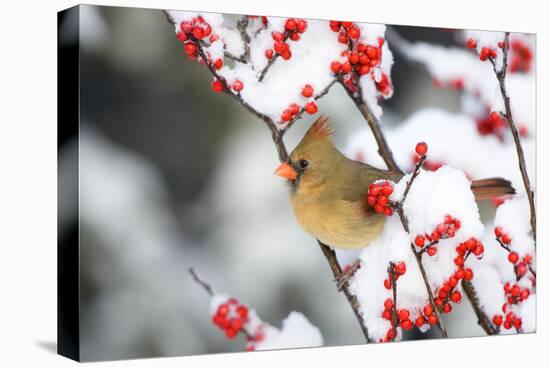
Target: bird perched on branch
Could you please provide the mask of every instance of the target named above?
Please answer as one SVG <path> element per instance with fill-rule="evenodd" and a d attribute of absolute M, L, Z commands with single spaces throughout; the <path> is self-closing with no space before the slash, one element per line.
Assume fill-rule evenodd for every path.
<path fill-rule="evenodd" d="M 386 216 L 378 213 L 366 204 L 365 198 L 370 185 L 377 180 L 389 180 L 397 182 L 403 177 L 403 173 L 378 169 L 374 167 L 348 158 L 337 149 L 330 138 L 333 132 L 326 117 L 321 116 L 311 127 L 287 159 L 276 169 L 274 173 L 290 181 L 291 189 L 291 202 L 297 219 L 302 228 L 322 242 L 333 247 L 345 249 L 357 249 L 365 247 L 381 234 Z M 472 182 L 471 188 L 477 200 L 490 199 L 497 196 L 516 193 L 509 181 L 499 178 L 491 178 Z"/>

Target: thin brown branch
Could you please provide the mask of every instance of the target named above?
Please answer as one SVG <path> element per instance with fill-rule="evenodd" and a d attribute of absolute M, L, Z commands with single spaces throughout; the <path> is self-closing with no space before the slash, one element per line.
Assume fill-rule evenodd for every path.
<path fill-rule="evenodd" d="M 471 282 L 463 279 L 461 284 L 464 291 L 467 297 L 470 302 L 478 320 L 478 325 L 483 328 L 487 335 L 493 335 L 497 334 L 497 330 L 494 327 L 491 321 L 484 311 L 481 309 L 477 295 L 476 291 Z"/>
<path fill-rule="evenodd" d="M 392 289 L 392 293 L 393 305 L 391 313 L 391 323 L 394 330 L 397 336 L 397 329 L 399 325 L 398 317 L 397 312 L 397 289 L 395 268 L 395 264 L 391 261 L 388 268 L 388 273 L 390 280 Z"/>
<path fill-rule="evenodd" d="M 394 159 L 393 154 L 380 128 L 379 120 L 374 116 L 362 98 L 360 92 L 357 96 L 350 90 L 346 86 L 340 76 L 338 80 L 350 98 L 354 103 L 368 124 L 378 145 L 378 152 L 390 170 L 396 172 L 402 172 Z"/>
<path fill-rule="evenodd" d="M 499 243 L 500 247 L 507 251 L 509 253 L 513 252 L 512 251 L 509 246 L 503 243 L 500 238 L 496 237 L 496 241 Z M 528 270 L 529 270 L 532 275 L 536 278 L 536 272 L 532 266 L 531 264 L 527 263 Z M 516 277 L 519 281 L 519 276 L 517 272 L 517 267 L 518 266 L 514 265 L 514 272 L 516 273 Z"/>
<path fill-rule="evenodd" d="M 203 289 L 205 289 L 207 293 L 211 296 L 214 296 L 214 292 L 212 286 L 202 279 L 197 273 L 193 267 L 189 267 L 189 271 L 195 282 L 200 285 Z"/>
<path fill-rule="evenodd" d="M 237 23 L 237 29 L 238 29 L 241 36 L 242 41 L 244 50 L 244 52 L 241 58 L 246 62 L 249 62 L 250 58 L 250 38 L 247 32 L 247 28 L 249 23 L 249 19 L 248 16 L 244 15 Z"/>
<path fill-rule="evenodd" d="M 414 247 L 414 244 L 411 243 L 410 245 L 420 270 L 422 275 L 423 279 L 428 295 L 430 304 L 436 314 L 437 318 L 437 322 L 436 324 L 441 334 L 444 338 L 448 337 L 444 326 L 441 319 L 441 315 L 438 308 L 435 304 L 433 294 L 426 271 L 422 262 L 422 254 L 418 253 Z"/>
<path fill-rule="evenodd" d="M 504 103 L 505 111 L 505 119 L 508 123 L 516 147 L 516 151 L 518 158 L 518 163 L 526 193 L 528 198 L 530 209 L 530 220 L 533 238 L 534 238 L 536 247 L 536 215 L 534 198 L 534 194 L 527 171 L 523 149 L 521 143 L 519 133 L 515 123 L 513 119 L 510 102 L 510 98 L 507 91 L 505 81 L 507 68 L 507 64 L 509 44 L 509 32 L 506 32 L 505 35 L 503 51 L 503 61 L 501 69 L 497 70 L 495 60 L 489 59 L 493 66 L 494 71 L 499 84 L 500 92 Z"/>
<path fill-rule="evenodd" d="M 367 327 L 365 325 L 363 317 L 360 311 L 360 307 L 358 302 L 356 296 L 351 293 L 349 289 L 347 281 L 343 286 L 342 290 L 346 297 L 353 311 L 360 326 L 364 336 L 367 343 L 371 342 L 368 331 Z M 339 278 L 342 274 L 342 270 L 337 260 L 335 252 L 328 246 L 317 240 L 318 243 L 332 271 L 333 275 L 335 279 Z"/>

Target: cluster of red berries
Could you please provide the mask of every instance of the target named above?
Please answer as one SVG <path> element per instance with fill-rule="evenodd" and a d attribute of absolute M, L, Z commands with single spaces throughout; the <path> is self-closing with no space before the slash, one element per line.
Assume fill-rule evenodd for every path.
<path fill-rule="evenodd" d="M 191 60 L 197 59 L 197 46 L 196 42 L 207 38 L 212 43 L 219 40 L 219 36 L 212 33 L 212 27 L 206 22 L 202 16 L 197 16 L 188 21 L 186 20 L 181 22 L 180 29 L 176 34 L 177 38 L 184 43 L 184 51 Z M 223 59 L 217 59 L 213 64 L 216 69 L 220 69 L 223 65 Z"/>
<path fill-rule="evenodd" d="M 309 114 L 314 114 L 318 112 L 318 108 L 316 102 L 312 98 L 314 94 L 314 88 L 309 84 L 307 84 L 302 87 L 301 94 L 304 98 L 312 99 L 303 106 L 304 110 Z M 281 114 L 279 123 L 283 124 L 289 121 L 296 115 L 300 112 L 301 107 L 297 103 L 292 103 L 289 107 L 283 110 Z"/>
<path fill-rule="evenodd" d="M 272 37 L 274 41 L 273 49 L 266 49 L 265 54 L 266 58 L 271 59 L 277 54 L 281 56 L 284 60 L 288 60 L 291 58 L 292 54 L 290 49 L 290 45 L 286 42 L 289 39 L 293 41 L 297 41 L 300 39 L 300 35 L 306 31 L 308 24 L 306 20 L 302 19 L 288 18 L 285 23 L 285 28 L 283 32 L 272 32 Z"/>
<path fill-rule="evenodd" d="M 393 215 L 393 211 L 389 197 L 394 191 L 393 183 L 389 181 L 378 181 L 370 185 L 368 190 L 366 199 L 367 205 L 373 207 L 376 212 L 384 215 L 389 216 Z"/>
<path fill-rule="evenodd" d="M 415 325 L 419 328 L 423 327 L 425 324 L 434 325 L 437 323 L 438 319 L 437 315 L 431 304 L 427 304 L 427 305 L 423 307 L 422 311 L 419 316 L 415 319 Z"/>
<path fill-rule="evenodd" d="M 527 273 L 529 264 L 531 264 L 532 260 L 532 255 L 526 254 L 522 259 L 517 252 L 509 250 L 508 259 L 509 262 L 514 265 L 514 269 L 516 276 L 518 279 L 522 277 Z M 501 243 L 507 247 L 511 244 L 512 240 L 508 234 L 504 232 L 502 228 L 497 226 L 494 231 L 496 237 Z"/>
<path fill-rule="evenodd" d="M 476 121 L 478 131 L 480 135 L 484 135 L 495 134 L 502 142 L 503 138 L 502 129 L 506 126 L 506 122 L 501 116 L 498 112 L 494 111 L 484 116 L 486 117 L 480 119 Z"/>
<path fill-rule="evenodd" d="M 521 40 L 517 39 L 512 41 L 510 45 L 511 49 L 511 60 L 509 65 L 509 69 L 511 73 L 518 72 L 529 72 L 533 58 L 533 54 L 529 46 L 524 43 Z"/>
<path fill-rule="evenodd" d="M 397 262 L 393 267 L 393 275 L 388 269 L 388 276 L 389 277 L 384 280 L 384 287 L 388 290 L 392 288 L 392 277 L 396 279 L 393 280 L 398 281 L 399 277 L 405 274 L 407 269 L 406 267 L 406 263 L 404 262 Z"/>
<path fill-rule="evenodd" d="M 459 282 L 459 279 L 453 274 L 436 291 L 436 296 L 434 299 L 434 303 L 441 311 L 445 313 L 449 313 L 452 311 L 452 307 L 451 302 L 458 304 L 462 301 L 462 293 L 455 289 Z"/>
<path fill-rule="evenodd" d="M 427 233 L 423 235 L 416 235 L 414 242 L 416 246 L 422 248 L 425 244 L 427 240 L 430 247 L 433 243 L 442 239 L 446 239 L 453 238 L 461 227 L 461 223 L 459 219 L 455 218 L 450 215 L 446 215 L 443 222 L 439 224 L 433 229 L 431 233 Z"/>
<path fill-rule="evenodd" d="M 502 307 L 502 311 L 505 317 L 499 314 L 495 314 L 492 319 L 493 324 L 498 327 L 503 327 L 508 330 L 513 327 L 519 332 L 521 328 L 522 324 L 522 319 L 515 314 L 511 309 L 508 303 L 504 303 Z"/>
<path fill-rule="evenodd" d="M 488 59 L 492 59 L 496 58 L 497 54 L 495 49 L 488 47 L 482 47 L 482 48 L 479 54 L 479 58 L 481 61 L 485 61 Z M 473 39 L 469 38 L 466 42 L 466 46 L 469 48 L 473 49 L 477 47 L 477 42 Z M 499 47 L 503 47 L 499 41 Z"/>
<path fill-rule="evenodd" d="M 374 45 L 368 45 L 359 41 L 361 33 L 360 28 L 352 22 L 329 21 L 329 25 L 331 30 L 338 33 L 338 42 L 348 45 L 349 49 L 342 52 L 341 56 L 345 58 L 345 62 L 333 61 L 330 66 L 332 72 L 336 74 L 341 73 L 344 85 L 354 93 L 357 91 L 357 78 L 370 73 L 376 67 L 380 65 L 382 56 L 382 47 L 385 41 L 382 37 L 378 39 L 378 46 Z M 378 81 L 372 73 L 372 78 L 375 82 L 378 91 L 384 95 L 390 95 L 392 88 L 391 82 L 386 74 L 382 74 Z"/>
<path fill-rule="evenodd" d="M 213 323 L 223 330 L 228 338 L 233 339 L 239 332 L 243 330 L 244 326 L 248 320 L 248 307 L 239 303 L 235 298 L 231 298 L 226 302 L 221 304 L 212 318 Z"/>
<path fill-rule="evenodd" d="M 217 92 L 221 92 L 225 89 L 224 85 L 219 79 L 215 78 L 211 85 L 213 91 Z M 230 86 L 231 89 L 237 93 L 239 93 L 244 87 L 244 86 L 243 82 L 237 79 L 235 80 L 234 80 Z"/>
<path fill-rule="evenodd" d="M 404 308 L 397 310 L 396 306 L 391 298 L 387 298 L 384 302 L 384 308 L 382 316 L 385 320 L 392 322 L 391 326 L 386 333 L 385 337 L 380 340 L 380 342 L 386 342 L 393 341 L 397 336 L 397 331 L 393 324 L 395 315 L 395 321 L 399 327 L 400 327 L 404 330 L 409 330 L 413 328 L 413 323 L 410 317 L 410 312 L 408 309 Z"/>

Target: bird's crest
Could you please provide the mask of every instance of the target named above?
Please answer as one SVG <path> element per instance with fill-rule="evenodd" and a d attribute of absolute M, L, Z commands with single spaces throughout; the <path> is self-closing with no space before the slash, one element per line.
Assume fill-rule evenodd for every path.
<path fill-rule="evenodd" d="M 322 115 L 315 121 L 306 134 L 305 138 L 308 140 L 312 139 L 320 139 L 330 137 L 334 132 L 328 121 L 328 117 Z"/>

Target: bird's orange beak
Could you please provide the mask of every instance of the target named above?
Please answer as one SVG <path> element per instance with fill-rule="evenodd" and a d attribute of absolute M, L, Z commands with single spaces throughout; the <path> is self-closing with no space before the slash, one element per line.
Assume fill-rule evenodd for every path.
<path fill-rule="evenodd" d="M 274 174 L 280 176 L 289 180 L 296 180 L 297 176 L 297 174 L 294 168 L 287 162 L 283 162 L 275 171 Z"/>

